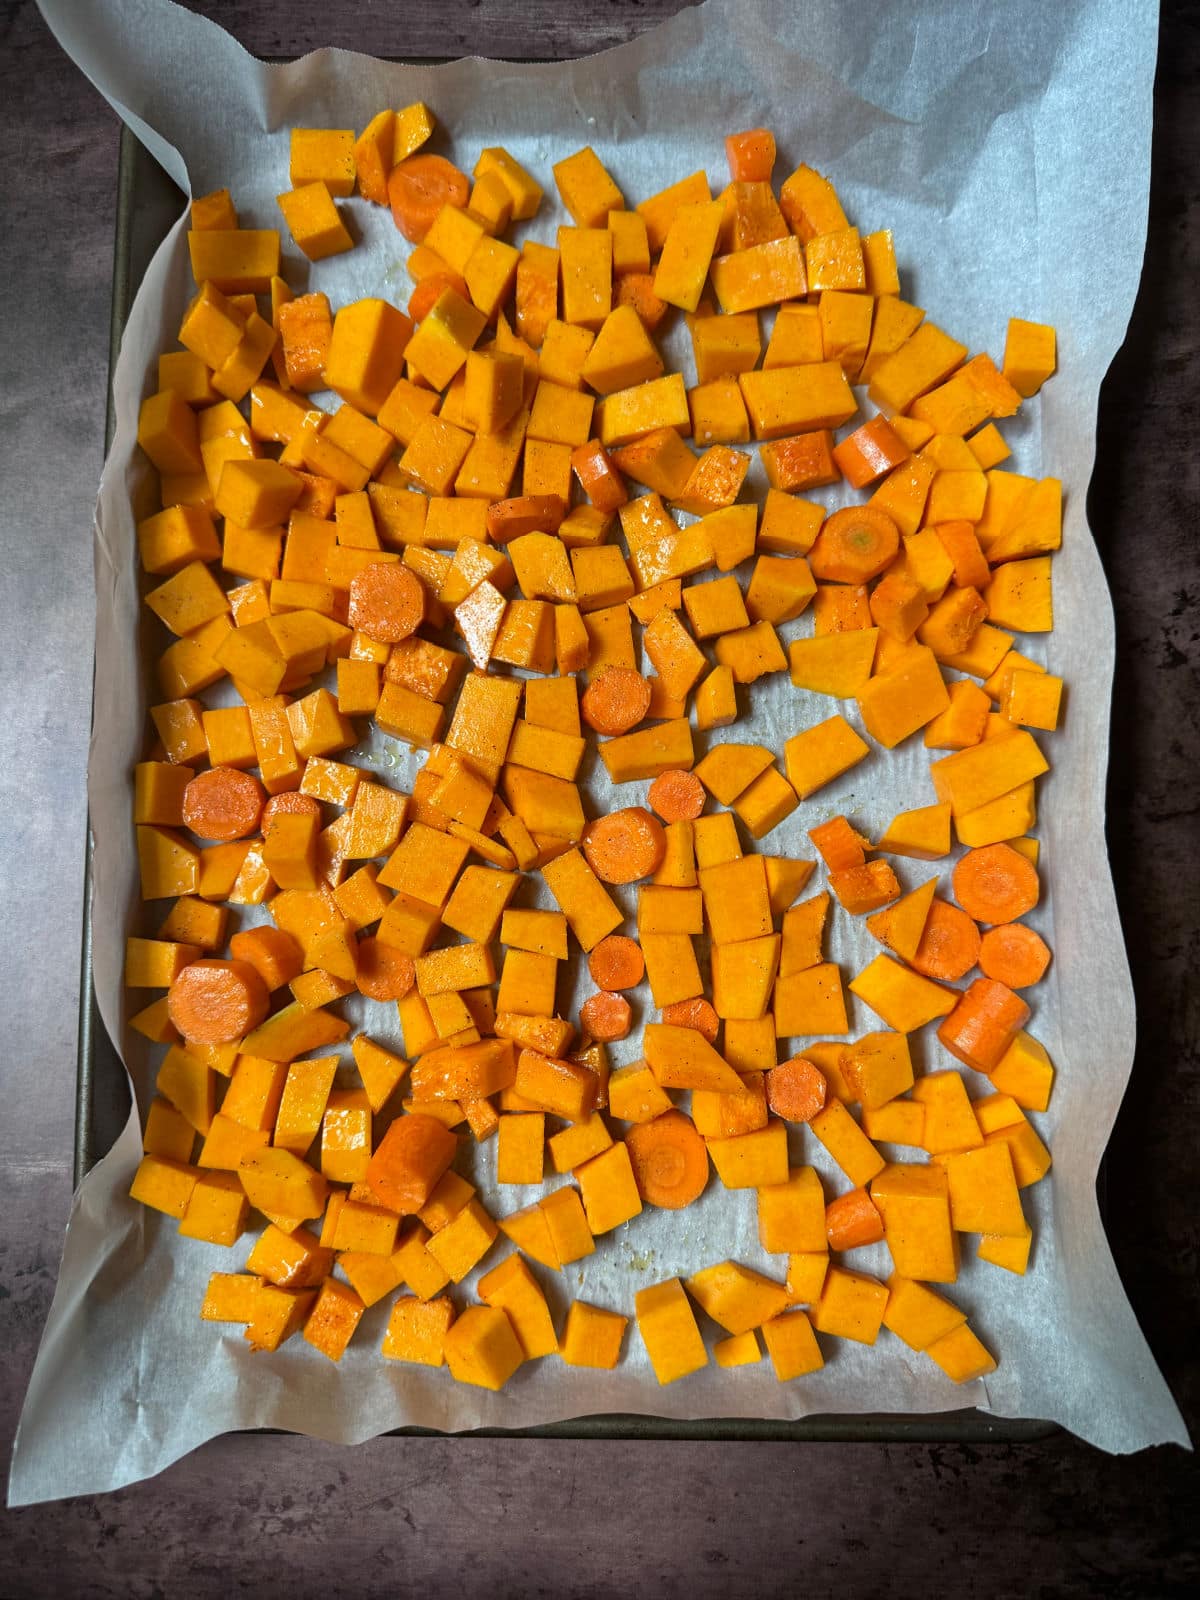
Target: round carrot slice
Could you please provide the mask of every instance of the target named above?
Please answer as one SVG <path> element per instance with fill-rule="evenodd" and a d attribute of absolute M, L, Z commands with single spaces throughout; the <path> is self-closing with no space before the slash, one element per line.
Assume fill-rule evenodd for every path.
<path fill-rule="evenodd" d="M 940 981 L 954 981 L 966 975 L 979 961 L 981 941 L 979 930 L 973 920 L 963 910 L 936 896 L 931 903 L 920 942 L 909 964 L 924 977 Z"/>
<path fill-rule="evenodd" d="M 396 227 L 413 243 L 421 243 L 443 206 L 466 207 L 469 196 L 469 182 L 465 175 L 445 158 L 427 151 L 407 157 L 393 168 L 388 178 L 388 198 Z"/>
<path fill-rule="evenodd" d="M 630 807 L 614 812 L 587 825 L 583 833 L 581 842 L 584 853 L 593 871 L 601 881 L 612 884 L 630 883 L 649 876 L 662 862 L 666 847 L 666 837 L 661 823 L 643 807 Z"/>
<path fill-rule="evenodd" d="M 983 934 L 978 961 L 981 971 L 988 977 L 1003 983 L 1010 989 L 1017 990 L 1036 984 L 1043 977 L 1051 959 L 1051 951 L 1037 932 L 1022 923 L 1015 922 L 991 927 Z"/>
<path fill-rule="evenodd" d="M 182 803 L 183 822 L 199 838 L 223 842 L 230 842 L 253 834 L 259 825 L 266 796 L 262 784 L 252 774 L 233 768 L 219 766 L 200 773 L 186 785 Z"/>
<path fill-rule="evenodd" d="M 697 1199 L 707 1184 L 709 1171 L 707 1146 L 689 1118 L 677 1110 L 671 1110 L 648 1122 L 633 1126 L 626 1135 L 625 1140 L 638 1191 L 645 1202 L 664 1209 L 681 1209 Z"/>
<path fill-rule="evenodd" d="M 666 823 L 681 821 L 693 821 L 701 815 L 705 802 L 705 792 L 701 781 L 691 772 L 678 769 L 670 769 L 658 775 L 651 784 L 647 796 L 650 807 Z"/>
<path fill-rule="evenodd" d="M 298 941 L 286 930 L 266 923 L 238 932 L 230 939 L 230 950 L 234 959 L 248 963 L 258 972 L 269 990 L 274 990 L 290 982 L 304 970 L 304 956 Z"/>
<path fill-rule="evenodd" d="M 168 990 L 168 1018 L 185 1040 L 196 1043 L 221 1044 L 241 1039 L 264 1020 L 270 1007 L 267 986 L 255 968 L 246 961 L 206 959 L 193 962 L 183 969 Z"/>
<path fill-rule="evenodd" d="M 864 584 L 877 576 L 889 565 L 899 551 L 900 535 L 896 522 L 880 508 L 866 504 L 846 507 L 833 513 L 826 519 L 808 556 L 811 571 L 819 581 Z"/>
<path fill-rule="evenodd" d="M 311 796 L 304 795 L 296 791 L 286 791 L 268 798 L 263 809 L 261 819 L 261 829 L 264 837 L 269 830 L 271 822 L 279 814 L 315 816 L 319 821 L 321 814 L 320 804 Z"/>
<path fill-rule="evenodd" d="M 623 935 L 608 935 L 594 946 L 588 956 L 588 970 L 593 980 L 602 991 L 611 992 L 635 988 L 644 976 L 645 964 L 641 947 L 634 939 Z"/>
<path fill-rule="evenodd" d="M 618 1041 L 628 1036 L 632 1022 L 632 1011 L 629 1001 L 619 994 L 602 991 L 585 999 L 580 1008 L 580 1019 L 583 1027 L 592 1039 L 604 1042 Z"/>
<path fill-rule="evenodd" d="M 1024 916 L 1037 905 L 1039 897 L 1039 881 L 1036 869 L 1028 859 L 1004 842 L 969 850 L 954 867 L 951 880 L 954 896 L 964 911 L 977 922 L 994 925 L 1012 922 Z"/>
<path fill-rule="evenodd" d="M 403 1000 L 411 991 L 415 982 L 415 966 L 412 956 L 369 935 L 358 942 L 356 981 L 360 992 L 372 999 L 383 1001 Z"/>
<path fill-rule="evenodd" d="M 399 562 L 390 563 L 376 562 L 363 568 L 350 580 L 349 625 L 379 643 L 395 644 L 409 637 L 425 618 L 426 591 L 416 574 Z"/>
<path fill-rule="evenodd" d="M 688 1028 L 698 1032 L 711 1044 L 715 1043 L 720 1025 L 720 1020 L 712 1004 L 702 996 L 670 1003 L 662 1008 L 661 1015 L 664 1023 L 674 1026 Z"/>
<path fill-rule="evenodd" d="M 825 1077 L 811 1061 L 802 1056 L 796 1056 L 766 1072 L 766 1089 L 768 1104 L 771 1110 L 785 1121 L 796 1122 L 808 1122 L 825 1107 L 827 1088 Z"/>
<path fill-rule="evenodd" d="M 595 732 L 608 736 L 618 736 L 629 731 L 645 718 L 651 705 L 651 688 L 647 679 L 632 668 L 611 665 L 589 683 L 581 698 L 581 712 L 583 719 Z"/>

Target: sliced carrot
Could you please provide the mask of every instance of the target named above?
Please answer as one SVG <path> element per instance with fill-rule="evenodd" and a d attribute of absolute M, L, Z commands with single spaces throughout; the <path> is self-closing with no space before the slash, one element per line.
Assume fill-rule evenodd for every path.
<path fill-rule="evenodd" d="M 639 1194 L 646 1203 L 665 1209 L 681 1209 L 697 1199 L 707 1184 L 709 1172 L 707 1146 L 688 1117 L 676 1109 L 630 1129 L 625 1141 Z"/>
<path fill-rule="evenodd" d="M 424 619 L 426 607 L 426 591 L 417 575 L 401 563 L 374 562 L 362 568 L 350 581 L 349 625 L 379 643 L 397 643 L 409 637 Z"/>
<path fill-rule="evenodd" d="M 993 925 L 1013 922 L 1024 916 L 1037 905 L 1039 897 L 1039 881 L 1036 869 L 1028 859 L 1003 842 L 969 850 L 956 865 L 952 873 L 952 887 L 955 898 L 964 911 L 980 923 Z"/>
<path fill-rule="evenodd" d="M 770 180 L 776 158 L 776 142 L 773 134 L 765 128 L 757 128 L 726 136 L 725 147 L 731 180 L 735 182 L 766 182 Z"/>
<path fill-rule="evenodd" d="M 596 509 L 606 513 L 615 511 L 629 500 L 628 491 L 623 477 L 600 440 L 594 439 L 573 449 L 571 457 L 572 469 L 583 491 Z"/>
<path fill-rule="evenodd" d="M 978 961 L 981 971 L 988 977 L 1003 983 L 1010 989 L 1017 990 L 1034 985 L 1043 977 L 1051 959 L 1051 951 L 1037 932 L 1022 923 L 1014 922 L 989 928 L 983 935 Z"/>
<path fill-rule="evenodd" d="M 261 822 L 261 830 L 264 838 L 273 819 L 279 814 L 312 816 L 320 820 L 321 810 L 319 802 L 313 797 L 292 790 L 282 792 L 267 799 L 262 811 Z"/>
<path fill-rule="evenodd" d="M 200 773 L 187 784 L 182 801 L 182 813 L 185 826 L 200 839 L 228 842 L 252 835 L 259 826 L 266 794 L 262 784 L 252 774 L 233 768 L 219 766 Z"/>
<path fill-rule="evenodd" d="M 858 428 L 833 448 L 833 459 L 847 480 L 856 490 L 866 487 L 907 459 L 910 453 L 907 446 L 884 416 L 880 414 Z"/>
<path fill-rule="evenodd" d="M 974 524 L 963 519 L 935 525 L 933 530 L 954 565 L 953 583 L 960 588 L 971 587 L 982 590 L 990 580 L 990 567 L 977 538 Z"/>
<path fill-rule="evenodd" d="M 583 1028 L 593 1039 L 603 1042 L 615 1042 L 628 1036 L 632 1023 L 632 1009 L 628 1001 L 620 994 L 602 991 L 585 999 L 580 1008 L 580 1020 Z"/>
<path fill-rule="evenodd" d="M 391 170 L 387 185 L 388 199 L 396 226 L 411 242 L 420 244 L 444 205 L 465 208 L 469 198 L 470 187 L 468 178 L 446 158 L 427 152 L 407 157 Z"/>
<path fill-rule="evenodd" d="M 824 522 L 808 556 L 809 565 L 813 575 L 821 581 L 860 584 L 868 582 L 882 572 L 898 554 L 900 538 L 899 530 L 894 520 L 877 506 L 865 504 L 846 507 L 833 513 Z"/>
<path fill-rule="evenodd" d="M 865 864 L 865 851 L 869 846 L 868 841 L 853 828 L 844 816 L 838 816 L 807 831 L 808 835 L 830 871 L 842 871 Z"/>
<path fill-rule="evenodd" d="M 530 532 L 555 533 L 566 515 L 566 504 L 559 494 L 545 495 L 524 495 L 496 501 L 489 505 L 486 516 L 488 535 L 495 544 L 504 545 L 516 538 Z"/>
<path fill-rule="evenodd" d="M 865 1189 L 857 1188 L 837 1197 L 825 1207 L 827 1239 L 832 1250 L 843 1251 L 879 1242 L 884 1239 L 884 1228 L 882 1215 Z"/>
<path fill-rule="evenodd" d="M 427 1204 L 434 1187 L 451 1164 L 457 1149 L 457 1137 L 434 1116 L 414 1112 L 397 1117 L 388 1128 L 367 1167 L 366 1182 L 381 1204 L 403 1215 L 415 1213 Z"/>
<path fill-rule="evenodd" d="M 653 273 L 629 272 L 617 275 L 614 284 L 614 308 L 630 304 L 648 332 L 653 333 L 662 321 L 670 308 L 667 302 L 659 297 L 654 288 L 655 277 Z"/>
<path fill-rule="evenodd" d="M 168 992 L 168 1017 L 183 1038 L 190 1042 L 209 1044 L 228 1043 L 242 1038 L 265 1020 L 269 1007 L 269 994 L 265 983 L 255 967 L 244 961 L 206 959 L 190 963 L 175 979 Z"/>
<path fill-rule="evenodd" d="M 652 691 L 648 679 L 632 668 L 611 665 L 589 683 L 581 698 L 581 712 L 583 719 L 595 732 L 609 736 L 615 736 L 628 732 L 644 719 L 650 707 Z"/>
<path fill-rule="evenodd" d="M 690 771 L 671 769 L 659 774 L 651 784 L 647 796 L 650 807 L 664 822 L 693 821 L 701 815 L 705 802 L 705 790 L 700 780 Z"/>
<path fill-rule="evenodd" d="M 824 1075 L 811 1061 L 802 1056 L 795 1056 L 766 1072 L 766 1088 L 769 1107 L 778 1116 L 789 1122 L 808 1122 L 825 1107 L 827 1092 L 827 1084 Z"/>
<path fill-rule="evenodd" d="M 431 274 L 418 282 L 410 296 L 407 309 L 411 319 L 417 323 L 426 316 L 445 290 L 452 288 L 465 299 L 470 297 L 465 281 L 457 274 L 447 270 Z"/>
<path fill-rule="evenodd" d="M 644 807 L 627 807 L 587 824 L 581 839 L 582 849 L 594 873 L 605 883 L 618 884 L 630 883 L 649 876 L 662 862 L 666 848 L 666 837 L 661 823 Z"/>
<path fill-rule="evenodd" d="M 963 910 L 936 896 L 931 902 L 920 941 L 909 963 L 918 972 L 930 979 L 941 981 L 954 981 L 966 975 L 979 961 L 981 944 L 980 932 L 974 921 Z"/>
<path fill-rule="evenodd" d="M 588 970 L 598 989 L 609 992 L 631 989 L 641 982 L 645 972 L 644 958 L 640 945 L 633 939 L 624 935 L 609 935 L 598 942 L 588 955 Z"/>
<path fill-rule="evenodd" d="M 297 940 L 285 930 L 266 923 L 237 933 L 230 939 L 230 950 L 234 959 L 248 963 L 257 971 L 270 991 L 288 984 L 304 970 L 303 952 Z"/>
<path fill-rule="evenodd" d="M 1031 1015 L 1030 1007 L 1006 985 L 991 978 L 979 978 L 961 995 L 954 1008 L 938 1028 L 938 1038 L 948 1051 L 967 1066 L 986 1074 L 993 1071 Z"/>
<path fill-rule="evenodd" d="M 395 1001 L 403 999 L 411 992 L 415 982 L 415 964 L 410 955 L 372 936 L 358 940 L 356 979 L 360 992 L 372 999 L 383 1001 Z"/>
<path fill-rule="evenodd" d="M 699 1033 L 711 1044 L 715 1043 L 720 1027 L 720 1019 L 714 1007 L 707 999 L 700 996 L 673 1002 L 662 1008 L 661 1016 L 664 1023 L 674 1026 L 688 1028 Z"/>

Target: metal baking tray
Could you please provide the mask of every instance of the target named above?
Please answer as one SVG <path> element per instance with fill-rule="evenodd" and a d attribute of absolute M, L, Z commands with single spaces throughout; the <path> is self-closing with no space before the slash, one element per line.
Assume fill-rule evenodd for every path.
<path fill-rule="evenodd" d="M 1028 1443 L 1048 1438 L 1061 1431 L 1057 1425 L 1037 1420 L 998 1418 L 971 1408 L 946 1413 L 831 1415 L 788 1421 L 760 1419 L 705 1419 L 685 1421 L 630 1414 L 590 1416 L 532 1428 L 473 1430 L 481 1436 L 593 1439 L 675 1439 L 699 1441 L 778 1441 L 988 1444 Z M 106 425 L 106 449 L 114 426 L 111 378 L 130 304 L 152 256 L 183 208 L 184 196 L 126 126 L 121 128 L 110 334 L 109 392 Z M 90 827 L 86 846 L 75 1138 L 75 1183 L 108 1151 L 124 1124 L 130 1104 L 126 1075 L 96 1005 L 92 968 L 91 867 L 92 843 Z M 394 1431 L 403 1435 L 429 1435 L 437 1430 L 406 1428 Z"/>

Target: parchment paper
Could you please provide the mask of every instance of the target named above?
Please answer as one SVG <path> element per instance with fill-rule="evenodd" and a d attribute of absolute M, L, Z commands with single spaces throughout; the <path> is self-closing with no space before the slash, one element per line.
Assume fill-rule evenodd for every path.
<path fill-rule="evenodd" d="M 1024 1280 L 975 1261 L 970 1247 L 952 1293 L 1001 1363 L 988 1380 L 959 1388 L 885 1332 L 874 1349 L 826 1338 L 824 1371 L 781 1386 L 767 1362 L 727 1375 L 714 1367 L 660 1390 L 633 1326 L 615 1373 L 580 1373 L 552 1358 L 524 1366 L 499 1396 L 379 1357 L 388 1301 L 371 1309 L 338 1370 L 298 1338 L 274 1354 L 251 1354 L 237 1329 L 201 1324 L 197 1311 L 210 1270 L 237 1270 L 252 1240 L 231 1251 L 176 1238 L 174 1225 L 126 1198 L 141 1144 L 135 1119 L 75 1196 L 58 1288 L 23 1414 L 10 1481 L 11 1505 L 110 1489 L 147 1477 L 225 1429 L 273 1426 L 349 1443 L 406 1423 L 445 1429 L 528 1425 L 607 1411 L 686 1417 L 790 1417 L 826 1412 L 933 1412 L 974 1404 L 1000 1415 L 1052 1419 L 1110 1452 L 1188 1437 L 1122 1292 L 1099 1221 L 1094 1178 L 1131 1068 L 1134 1004 L 1104 855 L 1103 811 L 1114 634 L 1107 590 L 1084 516 L 1099 384 L 1123 336 L 1139 276 L 1144 239 L 1156 18 L 1151 0 L 946 4 L 919 0 L 863 13 L 836 0 L 709 0 L 634 43 L 578 63 L 526 66 L 469 59 L 441 67 L 404 67 L 328 50 L 285 66 L 261 65 L 214 25 L 160 0 L 40 0 L 62 44 L 183 188 L 197 194 L 228 183 L 248 225 L 278 226 L 292 124 L 360 128 L 379 107 L 426 99 L 442 121 L 441 147 L 469 171 L 481 146 L 502 142 L 546 185 L 547 201 L 528 231 L 551 241 L 560 213 L 550 163 L 591 142 L 633 203 L 702 165 L 720 191 L 725 131 L 765 122 L 780 141 L 777 181 L 802 158 L 833 176 L 852 222 L 895 230 L 905 295 L 972 347 L 1000 356 L 1009 314 L 1057 325 L 1060 373 L 1005 431 L 1019 472 L 1059 474 L 1067 487 L 1064 547 L 1054 561 L 1056 630 L 1018 643 L 1069 681 L 1065 725 L 1042 739 L 1053 766 L 1039 793 L 1045 902 L 1034 918 L 1056 953 L 1030 1023 L 1059 1069 L 1050 1113 L 1034 1119 L 1054 1151 L 1053 1177 L 1024 1192 L 1036 1247 Z M 158 1058 L 124 1027 L 130 1001 L 120 984 L 125 932 L 143 931 L 129 810 L 131 768 L 143 748 L 145 709 L 133 511 L 149 476 L 135 444 L 137 410 L 192 291 L 182 218 L 155 257 L 132 310 L 116 374 L 116 437 L 102 479 L 97 516 L 97 676 L 89 793 L 95 840 L 96 986 L 103 1015 L 145 1104 Z M 701 1202 L 678 1216 L 646 1211 L 561 1275 L 542 1274 L 557 1315 L 574 1295 L 630 1313 L 636 1288 L 729 1256 L 781 1275 L 757 1244 L 753 1193 L 729 1194 L 715 1180 Z M 918 738 L 823 790 L 762 842 L 761 850 L 812 857 L 805 829 L 843 810 L 874 838 L 894 812 L 931 801 L 926 752 Z M 343 207 L 362 240 L 355 252 L 309 268 L 284 238 L 289 282 L 325 289 L 335 305 L 367 292 L 407 300 L 406 247 L 385 211 L 354 200 Z M 713 736 L 781 743 L 836 709 L 777 676 L 756 683 L 737 727 Z M 860 924 L 837 912 L 830 946 L 847 982 L 878 950 Z M 382 740 L 354 755 L 406 790 L 422 758 Z M 533 1194 L 493 1186 L 489 1145 L 465 1157 L 493 1213 L 513 1211 Z M 644 784 L 610 790 L 601 768 L 586 779 L 592 813 L 642 800 Z M 834 1193 L 845 1184 L 807 1130 L 795 1130 L 793 1159 L 817 1164 Z M 398 1047 L 394 1008 L 365 1002 L 357 1020 Z M 668 340 L 669 359 L 695 381 L 683 326 Z M 953 1066 L 933 1038 L 914 1041 L 921 1067 Z M 950 864 L 896 863 L 906 888 Z M 849 994 L 853 1035 L 878 1024 Z M 887 1253 L 879 1246 L 853 1263 L 886 1273 Z M 811 631 L 804 617 L 782 629 L 785 640 Z M 636 1030 L 614 1062 L 637 1055 Z"/>

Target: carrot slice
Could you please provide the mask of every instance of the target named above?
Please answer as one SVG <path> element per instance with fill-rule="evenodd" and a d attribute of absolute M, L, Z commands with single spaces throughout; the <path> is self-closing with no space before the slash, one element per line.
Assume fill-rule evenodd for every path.
<path fill-rule="evenodd" d="M 374 562 L 360 570 L 350 581 L 349 622 L 352 628 L 381 643 L 394 644 L 408 638 L 425 618 L 426 592 L 417 575 L 401 563 Z"/>
<path fill-rule="evenodd" d="M 421 243 L 443 206 L 466 207 L 470 190 L 469 179 L 444 157 L 425 152 L 409 156 L 393 168 L 388 178 L 387 191 L 395 225 L 413 243 Z"/>
<path fill-rule="evenodd" d="M 731 180 L 735 182 L 766 182 L 770 180 L 776 158 L 776 142 L 773 134 L 765 128 L 757 128 L 726 136 L 725 147 Z"/>
<path fill-rule="evenodd" d="M 865 864 L 865 851 L 869 842 L 853 828 L 844 816 L 838 816 L 808 831 L 809 837 L 830 871 L 842 871 Z"/>
<path fill-rule="evenodd" d="M 459 275 L 448 270 L 431 274 L 422 280 L 415 286 L 408 303 L 408 314 L 413 321 L 420 321 L 425 317 L 446 289 L 453 289 L 465 299 L 470 298 L 466 283 Z"/>
<path fill-rule="evenodd" d="M 720 1026 L 720 1019 L 713 1005 L 704 997 L 694 997 L 684 1000 L 673 1002 L 662 1008 L 662 1021 L 669 1025 L 688 1028 L 699 1033 L 711 1044 L 715 1043 Z"/>
<path fill-rule="evenodd" d="M 980 923 L 996 925 L 1015 921 L 1024 916 L 1037 905 L 1039 897 L 1039 881 L 1036 869 L 1029 860 L 1006 844 L 1000 843 L 969 850 L 959 861 L 952 872 L 952 887 L 955 898 L 966 913 Z"/>
<path fill-rule="evenodd" d="M 950 1053 L 967 1066 L 986 1074 L 993 1071 L 1031 1015 L 1030 1007 L 1006 985 L 991 978 L 979 978 L 961 995 L 954 1008 L 938 1029 L 938 1039 Z"/>
<path fill-rule="evenodd" d="M 701 815 L 705 802 L 705 790 L 700 780 L 690 771 L 671 769 L 660 774 L 651 784 L 647 796 L 650 807 L 664 822 L 693 821 Z"/>
<path fill-rule="evenodd" d="M 556 533 L 566 514 L 566 502 L 557 494 L 544 495 L 524 495 L 496 501 L 489 505 L 486 515 L 488 535 L 495 544 L 503 545 L 516 538 L 530 532 Z"/>
<path fill-rule="evenodd" d="M 896 522 L 878 507 L 866 504 L 847 507 L 835 512 L 826 519 L 808 556 L 811 573 L 821 581 L 862 585 L 879 575 L 895 557 L 899 549 L 900 535 Z"/>
<path fill-rule="evenodd" d="M 980 959 L 981 937 L 975 922 L 963 910 L 936 896 L 931 903 L 919 944 L 909 963 L 917 972 L 928 978 L 941 981 L 953 981 L 965 976 Z"/>
<path fill-rule="evenodd" d="M 186 785 L 182 802 L 182 813 L 185 826 L 200 839 L 228 842 L 253 834 L 259 825 L 266 796 L 263 786 L 252 774 L 233 768 L 219 766 L 200 773 Z"/>
<path fill-rule="evenodd" d="M 832 1249 L 842 1251 L 879 1242 L 884 1238 L 884 1228 L 882 1215 L 865 1189 L 857 1188 L 836 1198 L 825 1207 L 826 1231 L 829 1244 Z"/>
<path fill-rule="evenodd" d="M 630 1129 L 625 1141 L 639 1194 L 646 1203 L 665 1209 L 681 1209 L 697 1199 L 707 1184 L 709 1171 L 707 1147 L 689 1118 L 676 1109 Z"/>
<path fill-rule="evenodd" d="M 246 961 L 206 959 L 191 963 L 176 977 L 168 992 L 168 1015 L 171 1022 L 186 1041 L 207 1044 L 228 1043 L 242 1038 L 264 1020 L 270 1007 L 266 983 L 255 968 Z"/>
<path fill-rule="evenodd" d="M 595 732 L 609 736 L 616 736 L 628 732 L 644 719 L 650 708 L 652 691 L 648 679 L 632 668 L 611 665 L 589 683 L 581 698 L 581 712 L 583 719 Z"/>
<path fill-rule="evenodd" d="M 580 1008 L 580 1020 L 584 1030 L 595 1040 L 606 1042 L 615 1042 L 628 1036 L 632 1023 L 632 1009 L 628 1001 L 620 994 L 602 991 L 585 999 Z"/>
<path fill-rule="evenodd" d="M 827 1086 L 825 1077 L 811 1061 L 802 1056 L 796 1056 L 766 1072 L 766 1090 L 769 1108 L 786 1122 L 808 1122 L 824 1108 L 826 1102 Z"/>
<path fill-rule="evenodd" d="M 264 837 L 268 831 L 271 823 L 276 816 L 281 814 L 294 815 L 309 815 L 320 819 L 321 811 L 319 802 L 311 796 L 301 794 L 297 791 L 285 791 L 267 799 L 262 811 L 261 820 L 261 830 Z"/>
<path fill-rule="evenodd" d="M 644 957 L 640 945 L 633 939 L 624 935 L 609 935 L 601 940 L 588 954 L 588 970 L 597 987 L 607 993 L 634 988 L 641 982 L 645 971 Z"/>
<path fill-rule="evenodd" d="M 594 873 L 605 883 L 618 884 L 630 883 L 649 876 L 662 862 L 666 848 L 666 837 L 661 823 L 648 811 L 641 807 L 628 807 L 589 823 L 583 832 L 581 843 L 583 851 Z"/>
<path fill-rule="evenodd" d="M 1019 990 L 1036 984 L 1043 977 L 1051 959 L 1051 951 L 1037 932 L 1022 923 L 1015 922 L 989 928 L 982 937 L 978 963 L 982 972 L 988 977 L 1003 983 L 1010 989 Z"/>
<path fill-rule="evenodd" d="M 415 981 L 415 964 L 410 955 L 372 936 L 360 939 L 357 948 L 356 982 L 360 992 L 372 999 L 383 1001 L 395 1001 L 403 999 L 411 992 Z"/>
<path fill-rule="evenodd" d="M 245 962 L 254 967 L 270 991 L 292 982 L 304 969 L 303 953 L 297 940 L 284 929 L 265 924 L 244 930 L 234 935 L 230 941 L 231 954 L 236 960 Z"/>

